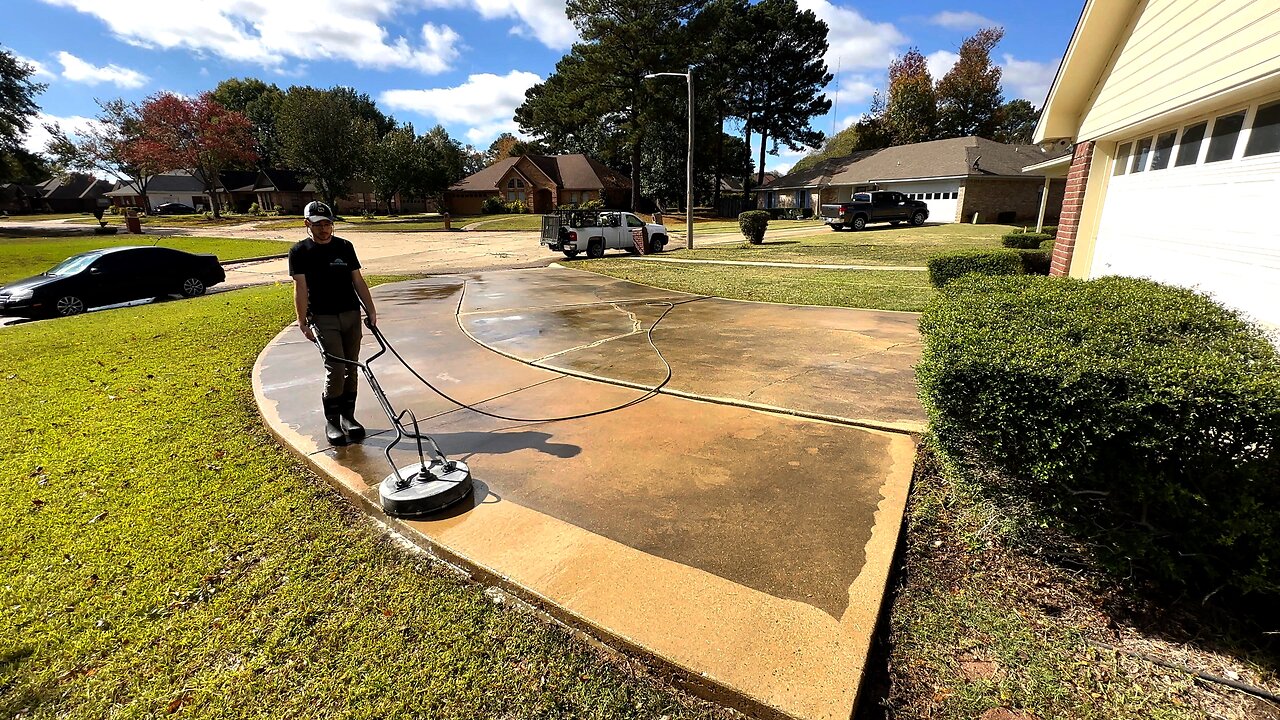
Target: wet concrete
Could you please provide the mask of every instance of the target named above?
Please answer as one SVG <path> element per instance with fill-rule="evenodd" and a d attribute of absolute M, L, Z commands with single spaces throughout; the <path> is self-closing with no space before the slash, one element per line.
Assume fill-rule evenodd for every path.
<path fill-rule="evenodd" d="M 482 282 L 468 283 L 459 318 L 466 332 L 479 342 L 514 357 L 540 366 L 649 386 L 663 379 L 666 369 L 644 331 L 667 310 L 652 339 L 674 371 L 668 388 L 694 396 L 734 400 L 745 404 L 880 427 L 922 432 L 926 418 L 916 396 L 913 367 L 921 350 L 916 313 L 806 307 L 705 298 L 663 291 L 598 275 L 561 268 L 551 268 L 535 273 L 489 273 Z"/>
<path fill-rule="evenodd" d="M 537 603 L 566 620 L 669 665 L 720 699 L 757 714 L 847 718 L 852 708 L 900 523 L 915 445 L 910 436 L 662 394 L 608 415 L 554 423 L 498 420 L 463 410 L 428 390 L 386 355 L 371 363 L 395 407 L 412 409 L 448 454 L 468 460 L 478 481 L 475 496 L 443 517 L 398 525 L 405 534 Z M 740 322 L 713 318 L 716 303 L 568 270 L 543 269 L 433 278 L 377 288 L 381 329 L 419 373 L 457 399 L 505 416 L 535 418 L 583 413 L 627 403 L 643 392 L 514 361 L 477 343 L 463 331 L 454 313 L 463 307 L 463 326 L 516 354 L 577 347 L 590 338 L 625 336 L 576 353 L 575 364 L 653 384 L 666 372 L 635 331 L 667 309 L 653 298 L 679 303 L 661 324 L 682 316 L 659 341 L 685 388 L 723 391 L 748 385 L 712 381 L 702 369 L 735 352 L 755 357 Z M 322 448 L 319 354 L 290 327 L 259 357 L 254 386 L 270 427 L 355 499 L 376 509 L 376 484 L 391 471 L 382 452 L 391 436 L 366 389 L 359 408 L 372 437 L 348 448 Z M 771 306 L 794 329 L 828 328 L 838 323 L 817 309 Z M 669 342 L 678 337 L 696 345 L 696 351 L 670 353 Z M 816 360 L 805 373 L 816 377 L 839 363 Z M 407 443 L 393 452 L 398 467 L 415 457 Z M 753 317 L 752 304 L 733 303 L 736 317 Z M 819 383 L 822 387 L 843 387 L 844 377 Z M 732 372 L 717 363 L 713 377 Z"/>

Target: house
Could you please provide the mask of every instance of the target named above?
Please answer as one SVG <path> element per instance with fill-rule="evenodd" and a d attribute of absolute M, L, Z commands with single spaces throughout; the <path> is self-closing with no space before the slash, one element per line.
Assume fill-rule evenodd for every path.
<path fill-rule="evenodd" d="M 38 185 L 40 196 L 38 200 L 32 197 L 33 209 L 59 213 L 92 212 L 98 207 L 98 201 L 112 189 L 112 183 L 84 174 L 74 173 L 66 176 L 54 178 Z"/>
<path fill-rule="evenodd" d="M 629 178 L 582 154 L 564 155 L 529 155 L 504 158 L 451 186 L 445 194 L 445 206 L 452 214 L 469 215 L 479 214 L 486 199 L 495 197 L 505 202 L 522 202 L 534 213 L 546 213 L 558 206 L 600 200 L 609 208 L 625 208 L 629 202 L 631 187 Z"/>
<path fill-rule="evenodd" d="M 820 205 L 850 201 L 853 192 L 872 190 L 894 190 L 928 203 L 931 222 L 960 222 L 965 221 L 1002 222 L 1033 221 L 1038 217 L 1043 203 L 1051 216 L 1056 216 L 1064 195 L 1065 180 L 1047 181 L 1044 173 L 1028 172 L 1023 168 L 1052 159 L 1052 154 L 1035 145 L 1010 145 L 978 137 L 970 136 L 858 152 L 848 156 L 827 159 L 802 171 L 785 175 L 755 190 L 760 208 L 787 207 L 818 209 Z"/>
<path fill-rule="evenodd" d="M 208 209 L 209 203 L 203 181 L 187 170 L 176 170 L 151 176 L 146 182 L 147 198 L 151 208 L 143 208 L 142 198 L 133 186 L 118 180 L 112 189 L 105 194 L 115 206 L 123 208 L 133 207 L 140 208 L 145 212 L 159 205 L 172 202 L 183 203 L 199 210 Z"/>
<path fill-rule="evenodd" d="M 1052 273 L 1084 278 L 1115 274 L 1137 276 L 1199 289 L 1273 327 L 1280 328 L 1280 232 L 1275 223 L 1280 192 L 1280 13 L 1273 2 L 1238 0 L 1087 0 L 1051 89 L 1035 133 L 1036 142 L 1074 146 L 1074 153 L 1057 167 L 1068 179 L 1068 192 L 1058 230 Z"/>
<path fill-rule="evenodd" d="M 43 194 L 42 188 L 38 185 L 25 185 L 17 183 L 5 183 L 0 185 L 0 211 L 10 214 L 23 214 L 30 213 L 42 208 L 41 201 Z"/>

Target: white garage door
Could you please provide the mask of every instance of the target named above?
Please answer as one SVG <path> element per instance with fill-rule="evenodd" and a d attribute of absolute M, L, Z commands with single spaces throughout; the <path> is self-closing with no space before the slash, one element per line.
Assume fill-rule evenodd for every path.
<path fill-rule="evenodd" d="M 923 200 L 929 208 L 929 223 L 955 223 L 959 191 L 959 181 L 936 181 L 938 182 L 878 183 L 880 189 L 901 192 L 913 199 Z"/>
<path fill-rule="evenodd" d="M 1245 157 L 1244 138 L 1225 138 L 1218 149 L 1230 159 L 1206 163 L 1214 134 L 1210 125 L 1206 139 L 1178 156 L 1183 133 L 1177 133 L 1178 146 L 1173 144 L 1173 130 L 1119 145 L 1117 164 L 1122 173 L 1111 177 L 1102 211 L 1090 276 L 1130 275 L 1198 289 L 1268 325 L 1280 326 L 1280 153 L 1274 152 Z M 1194 142 L 1198 122 L 1187 125 Z M 1226 143 L 1239 142 L 1233 152 Z M 1144 168 L 1133 173 L 1134 165 Z"/>

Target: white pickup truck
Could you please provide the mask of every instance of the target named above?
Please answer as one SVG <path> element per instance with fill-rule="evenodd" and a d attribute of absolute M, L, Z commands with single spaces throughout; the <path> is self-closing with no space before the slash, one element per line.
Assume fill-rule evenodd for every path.
<path fill-rule="evenodd" d="M 607 249 L 622 249 L 632 254 L 648 254 L 661 252 L 669 240 L 667 229 L 661 224 L 645 223 L 643 219 L 629 212 L 604 210 L 559 210 L 544 216 L 542 221 L 541 244 L 554 251 L 559 251 L 571 259 L 584 251 L 589 258 L 601 258 Z M 642 239 L 637 243 L 637 232 Z"/>

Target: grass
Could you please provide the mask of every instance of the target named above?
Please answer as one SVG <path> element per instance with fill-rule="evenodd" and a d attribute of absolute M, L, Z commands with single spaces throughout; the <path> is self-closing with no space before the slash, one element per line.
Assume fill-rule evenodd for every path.
<path fill-rule="evenodd" d="M 924 266 L 929 258 L 938 253 L 971 248 L 1000 247 L 1001 236 L 1010 231 L 1010 226 L 996 225 L 948 224 L 917 227 L 877 225 L 860 232 L 834 232 L 826 230 L 811 236 L 789 237 L 784 240 L 767 241 L 763 244 L 700 248 L 674 251 L 670 256 L 691 259 L 728 260 L 837 264 Z M 776 229 L 778 224 L 771 222 L 770 229 Z"/>
<path fill-rule="evenodd" d="M 915 271 L 861 271 L 819 270 L 763 267 L 679 265 L 624 258 L 605 258 L 598 260 L 566 262 L 566 265 L 652 286 L 686 292 L 746 300 L 811 305 L 823 305 L 919 312 L 934 294 L 926 273 Z"/>
<path fill-rule="evenodd" d="M 144 238 L 126 236 L 24 237 L 5 237 L 0 229 L 0 284 L 40 273 L 73 255 L 98 248 L 145 244 L 173 248 L 190 252 L 216 254 L 221 261 L 284 254 L 292 243 L 279 241 L 198 237 L 162 237 L 148 236 Z"/>
<path fill-rule="evenodd" d="M 201 213 L 187 215 L 139 215 L 140 224 L 144 226 L 167 227 L 220 227 L 240 225 L 256 220 L 254 216 L 234 214 L 225 214 L 219 219 L 207 218 Z M 102 218 L 111 226 L 125 227 L 125 217 L 121 215 L 108 215 Z M 78 219 L 77 224 L 86 224 L 95 225 L 99 223 L 92 215 Z"/>
<path fill-rule="evenodd" d="M 530 230 L 537 231 L 541 229 L 542 216 L 533 214 L 512 214 L 510 215 L 493 215 L 467 218 L 464 222 L 457 219 L 453 221 L 454 227 L 460 227 L 464 224 L 475 222 L 485 222 L 478 230 L 482 231 L 503 230 Z"/>
<path fill-rule="evenodd" d="M 695 240 L 699 233 L 741 233 L 741 228 L 737 219 L 700 219 L 695 217 L 694 228 Z M 781 230 L 824 227 L 822 222 L 814 220 L 770 220 L 769 229 Z M 671 231 L 683 233 L 686 223 L 683 216 L 664 215 L 663 224 Z"/>
<path fill-rule="evenodd" d="M 56 220 L 87 220 L 97 222 L 92 214 L 87 212 L 77 212 L 73 213 L 40 213 L 12 215 L 7 217 L 0 217 L 0 223 L 7 221 L 11 221 L 17 223 Z"/>
<path fill-rule="evenodd" d="M 182 717 L 680 718 L 728 716 L 658 684 L 633 663 L 610 657 L 519 608 L 489 601 L 483 589 L 395 546 L 269 436 L 257 414 L 250 388 L 250 369 L 259 351 L 294 315 L 288 286 L 269 286 L 7 328 L 0 335 L 0 386 L 8 408 L 0 420 L 0 678 L 0 716 L 29 718 Z"/>
<path fill-rule="evenodd" d="M 1218 675 L 1233 675 L 1250 684 L 1276 683 L 1275 665 L 1250 661 L 1251 651 L 1242 644 L 1231 645 L 1221 625 L 1179 614 L 1174 601 L 1146 607 L 1077 566 L 1056 566 L 1039 543 L 1010 536 L 1008 515 L 939 466 L 926 442 L 918 459 L 906 524 L 903 567 L 890 613 L 887 664 L 892 670 L 878 678 L 886 697 L 883 717 L 899 719 L 968 720 L 1000 708 L 1024 715 L 994 714 L 989 717 L 1049 720 L 1186 720 L 1210 717 L 1238 720 L 1280 717 L 1275 707 L 1219 685 L 1194 681 L 1190 675 L 1099 646 L 1123 646 Z"/>

